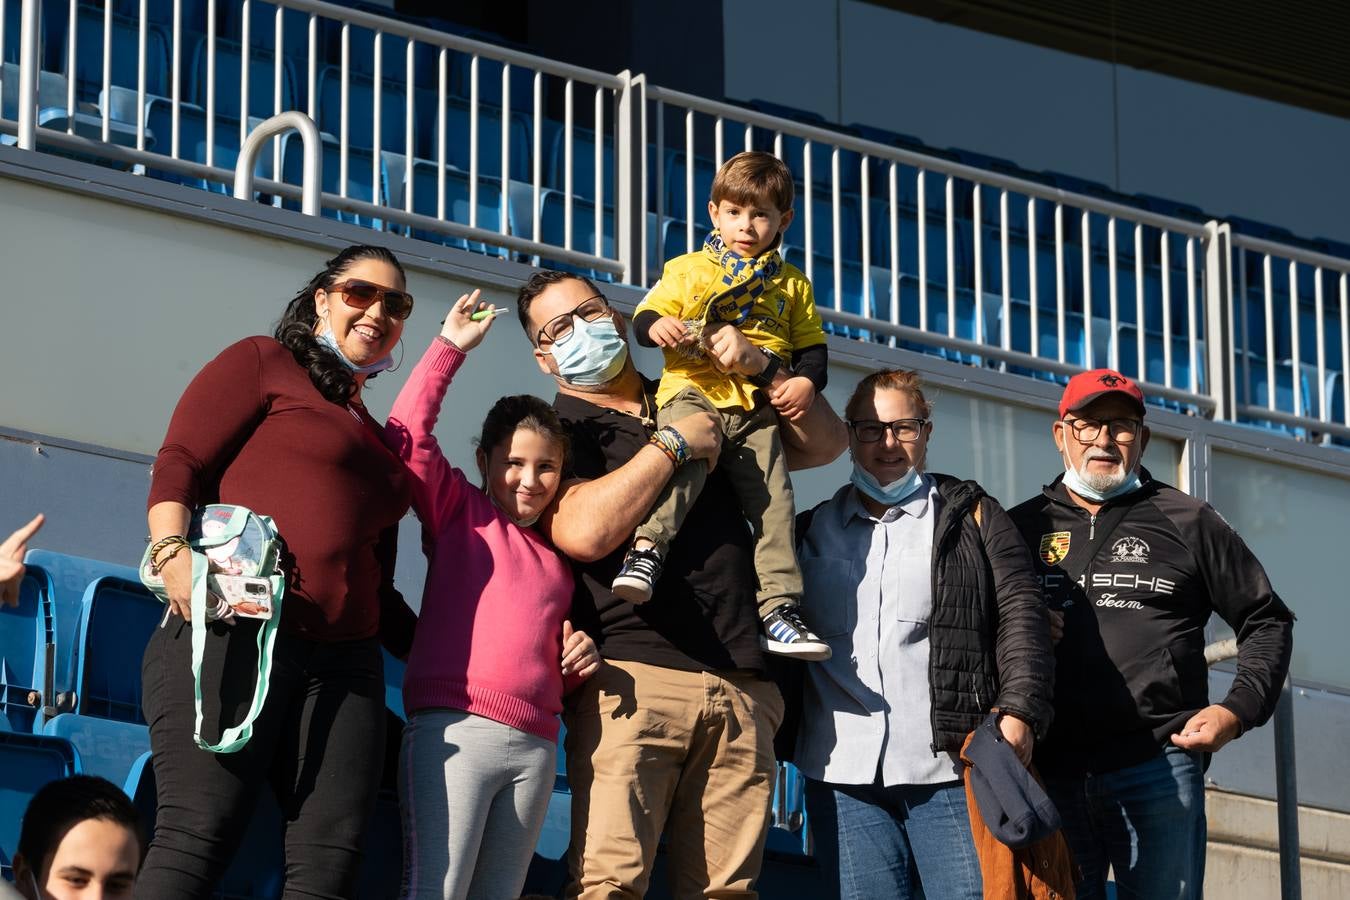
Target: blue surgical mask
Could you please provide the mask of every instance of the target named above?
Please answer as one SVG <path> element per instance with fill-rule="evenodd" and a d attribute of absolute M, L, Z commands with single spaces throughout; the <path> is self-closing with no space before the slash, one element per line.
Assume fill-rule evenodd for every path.
<path fill-rule="evenodd" d="M 317 336 L 317 340 L 324 346 L 332 350 L 345 365 L 357 374 L 372 375 L 387 370 L 393 366 L 392 354 L 367 365 L 360 366 L 352 362 L 341 349 L 331 330 L 326 328 Z"/>
<path fill-rule="evenodd" d="M 1106 491 L 1100 491 L 1087 484 L 1074 467 L 1066 464 L 1063 481 L 1066 487 L 1074 493 L 1087 500 L 1097 503 L 1101 503 L 1131 493 L 1142 486 L 1142 482 L 1136 467 L 1120 485 Z"/>
<path fill-rule="evenodd" d="M 555 343 L 551 350 L 561 378 L 569 384 L 587 386 L 602 385 L 612 380 L 619 374 L 628 358 L 628 347 L 609 315 L 591 322 L 576 319 L 572 333 L 561 344 Z"/>
<path fill-rule="evenodd" d="M 879 480 L 855 461 L 850 479 L 855 488 L 872 499 L 889 507 L 898 505 L 924 486 L 923 474 L 918 469 L 911 467 L 905 475 L 885 485 L 880 484 Z"/>

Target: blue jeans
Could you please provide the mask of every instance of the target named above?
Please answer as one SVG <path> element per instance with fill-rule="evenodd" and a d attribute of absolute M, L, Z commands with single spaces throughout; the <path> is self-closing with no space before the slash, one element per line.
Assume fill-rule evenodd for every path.
<path fill-rule="evenodd" d="M 827 888 L 841 900 L 875 900 L 880 897 L 901 900 L 981 900 L 983 895 L 981 874 L 971 834 L 965 792 L 961 781 L 937 785 L 894 786 L 829 784 L 807 779 L 805 792 L 808 817 Z"/>
<path fill-rule="evenodd" d="M 1068 778 L 1047 777 L 1047 791 L 1062 816 L 1065 835 L 1082 874 L 1077 893 L 1079 900 L 1105 899 L 1108 866 L 1113 872 L 1118 900 L 1198 900 L 1202 895 L 1206 840 L 1203 779 L 1201 755 L 1168 745 L 1163 754 L 1145 762 L 1112 772 Z"/>

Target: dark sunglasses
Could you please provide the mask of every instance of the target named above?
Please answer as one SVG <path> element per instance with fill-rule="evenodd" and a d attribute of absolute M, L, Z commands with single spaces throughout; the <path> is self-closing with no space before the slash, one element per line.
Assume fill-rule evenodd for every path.
<path fill-rule="evenodd" d="M 356 309 L 364 310 L 377 302 L 381 302 L 385 313 L 392 318 L 405 321 L 413 311 L 414 299 L 411 294 L 394 289 L 381 287 L 367 282 L 356 280 L 348 280 L 334 285 L 327 290 L 334 293 L 341 293 L 345 304 Z"/>

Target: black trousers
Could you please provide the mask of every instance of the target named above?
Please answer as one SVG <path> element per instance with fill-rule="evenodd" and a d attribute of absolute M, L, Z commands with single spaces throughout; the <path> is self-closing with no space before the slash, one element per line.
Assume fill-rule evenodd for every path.
<path fill-rule="evenodd" d="M 158 806 L 155 833 L 134 891 L 137 898 L 207 898 L 217 886 L 248 827 L 260 791 L 268 784 L 277 797 L 285 832 L 285 898 L 346 898 L 354 896 L 360 861 L 360 841 L 375 804 L 386 749 L 383 663 L 378 639 L 326 644 L 278 634 L 267 699 L 247 746 L 232 754 L 216 754 L 199 749 L 192 738 L 195 718 L 191 655 L 191 626 L 176 616 L 152 635 L 143 660 L 143 704 L 150 731 Z M 243 621 L 231 626 L 209 624 L 202 685 L 204 708 L 203 739 L 217 741 L 222 725 L 235 725 L 246 712 L 256 676 L 256 622 Z"/>

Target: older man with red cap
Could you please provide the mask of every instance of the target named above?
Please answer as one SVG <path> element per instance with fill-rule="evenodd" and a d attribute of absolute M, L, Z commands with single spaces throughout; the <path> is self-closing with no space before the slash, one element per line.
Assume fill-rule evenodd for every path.
<path fill-rule="evenodd" d="M 1151 477 L 1140 463 L 1149 438 L 1143 394 L 1133 380 L 1115 370 L 1099 369 L 1074 376 L 1066 386 L 1052 430 L 1064 469 L 1040 494 L 1009 511 L 1034 555 L 1048 605 L 1062 616 L 1062 637 L 1057 645 L 1053 725 L 1034 756 L 1063 819 L 1067 837 L 1083 876 L 1076 895 L 1082 900 L 1104 897 L 1107 868 L 1113 870 L 1118 898 L 1200 898 L 1206 841 L 1202 772 L 1212 752 L 1272 716 L 1288 668 L 1293 618 L 1246 544 L 1209 505 Z M 1212 613 L 1218 613 L 1238 636 L 1237 674 L 1225 698 L 1209 702 L 1204 628 Z"/>

